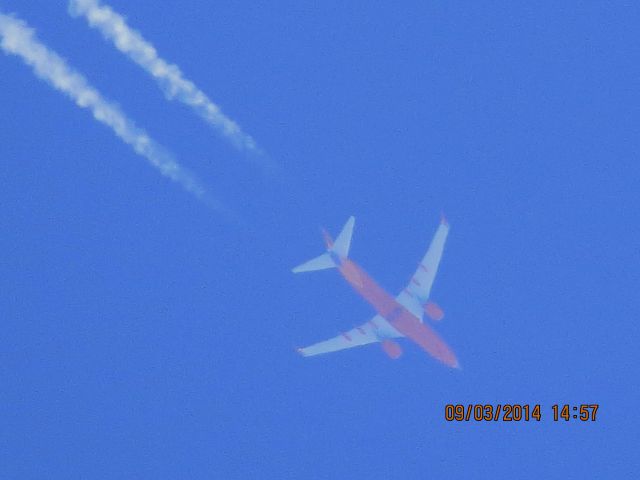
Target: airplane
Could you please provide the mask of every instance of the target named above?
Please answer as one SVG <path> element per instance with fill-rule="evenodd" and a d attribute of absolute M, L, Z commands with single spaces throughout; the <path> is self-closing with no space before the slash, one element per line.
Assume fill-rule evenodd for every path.
<path fill-rule="evenodd" d="M 335 240 L 323 229 L 323 234 L 327 249 L 325 253 L 292 269 L 293 273 L 309 272 L 336 267 L 349 284 L 376 310 L 377 314 L 367 322 L 335 337 L 297 350 L 303 356 L 307 357 L 374 343 L 381 343 L 382 350 L 392 359 L 400 358 L 403 349 L 393 339 L 405 337 L 411 340 L 439 361 L 453 368 L 460 368 L 459 362 L 451 349 L 424 320 L 425 315 L 434 321 L 440 321 L 444 316 L 443 310 L 436 304 L 429 300 L 431 288 L 436 275 L 449 229 L 449 225 L 444 214 L 428 249 L 406 288 L 394 298 L 378 285 L 364 270 L 348 257 L 355 220 L 353 216 L 349 218 L 342 230 Z"/>

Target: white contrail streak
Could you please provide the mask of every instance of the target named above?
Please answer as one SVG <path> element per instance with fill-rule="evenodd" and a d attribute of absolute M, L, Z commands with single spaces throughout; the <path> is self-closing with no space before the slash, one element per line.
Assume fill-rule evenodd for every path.
<path fill-rule="evenodd" d="M 96 120 L 110 127 L 117 136 L 147 160 L 164 175 L 180 184 L 188 191 L 215 209 L 221 207 L 207 193 L 199 181 L 190 173 L 179 165 L 165 149 L 149 137 L 146 132 L 139 128 L 118 108 L 101 96 L 99 92 L 89 84 L 85 77 L 70 67 L 64 59 L 48 48 L 36 38 L 34 30 L 28 27 L 24 21 L 0 12 L 0 46 L 5 53 L 18 56 L 28 65 L 32 67 L 35 74 L 54 88 L 68 96 L 80 107 L 90 110 Z"/>
<path fill-rule="evenodd" d="M 211 101 L 194 83 L 186 79 L 178 66 L 170 64 L 158 56 L 156 49 L 137 31 L 128 26 L 124 17 L 108 6 L 103 5 L 97 0 L 69 0 L 69 11 L 72 16 L 84 16 L 91 27 L 99 30 L 105 38 L 111 41 L 119 51 L 123 53 L 149 73 L 153 77 L 164 92 L 168 99 L 176 99 L 187 105 L 210 125 L 216 129 L 235 145 L 238 149 L 254 153 L 261 153 L 253 139 L 241 130 L 240 126 L 225 115 L 218 106 Z"/>

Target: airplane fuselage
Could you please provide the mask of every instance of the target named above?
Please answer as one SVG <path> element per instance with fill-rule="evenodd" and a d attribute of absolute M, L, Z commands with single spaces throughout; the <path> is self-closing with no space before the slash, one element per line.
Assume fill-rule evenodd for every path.
<path fill-rule="evenodd" d="M 338 262 L 338 269 L 347 282 L 383 317 L 388 321 L 393 320 L 404 310 L 419 321 L 419 320 L 409 312 L 371 278 L 371 276 L 352 260 L 341 258 Z"/>
<path fill-rule="evenodd" d="M 338 257 L 334 253 L 332 257 L 343 277 L 377 312 L 390 325 L 386 326 L 374 325 L 378 330 L 381 338 L 406 336 L 446 364 L 455 368 L 459 366 L 455 355 L 443 341 L 427 326 L 376 283 L 362 268 L 350 259 Z"/>

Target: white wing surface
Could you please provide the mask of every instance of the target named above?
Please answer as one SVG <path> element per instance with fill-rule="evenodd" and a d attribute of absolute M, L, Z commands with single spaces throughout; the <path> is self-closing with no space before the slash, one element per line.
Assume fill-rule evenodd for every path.
<path fill-rule="evenodd" d="M 381 341 L 377 332 L 381 328 L 385 327 L 388 323 L 381 317 L 377 314 L 368 322 L 358 327 L 352 329 L 335 337 L 304 348 L 296 349 L 302 356 L 310 356 L 332 352 L 373 343 Z"/>
<path fill-rule="evenodd" d="M 404 290 L 396 296 L 396 300 L 399 304 L 403 306 L 411 313 L 421 321 L 422 321 L 424 313 L 423 307 L 423 303 L 414 296 L 406 291 L 408 290 Z"/>
<path fill-rule="evenodd" d="M 444 247 L 449 230 L 449 226 L 444 217 L 442 217 L 441 222 L 432 240 L 427 252 L 423 258 L 408 285 L 397 297 L 397 301 L 419 318 L 422 318 L 422 306 L 429 298 L 432 285 L 437 273 L 439 264 L 443 253 Z"/>

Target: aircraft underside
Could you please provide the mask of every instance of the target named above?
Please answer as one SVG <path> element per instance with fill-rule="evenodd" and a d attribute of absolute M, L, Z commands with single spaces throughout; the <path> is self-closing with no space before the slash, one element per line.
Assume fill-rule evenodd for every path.
<path fill-rule="evenodd" d="M 383 350 L 390 358 L 398 358 L 402 353 L 402 347 L 392 339 L 407 337 L 435 358 L 449 366 L 459 369 L 459 364 L 453 352 L 431 327 L 423 322 L 424 315 L 435 321 L 441 320 L 444 314 L 441 308 L 429 300 L 431 286 L 435 277 L 442 254 L 449 226 L 443 219 L 430 245 L 428 250 L 406 288 L 395 297 L 391 296 L 383 289 L 360 267 L 348 257 L 354 220 L 352 216 L 335 241 L 325 232 L 325 240 L 327 244 L 327 252 L 293 269 L 294 273 L 337 268 L 348 283 L 376 310 L 377 314 L 367 322 L 335 337 L 298 350 L 303 356 L 312 356 L 379 342 Z"/>

